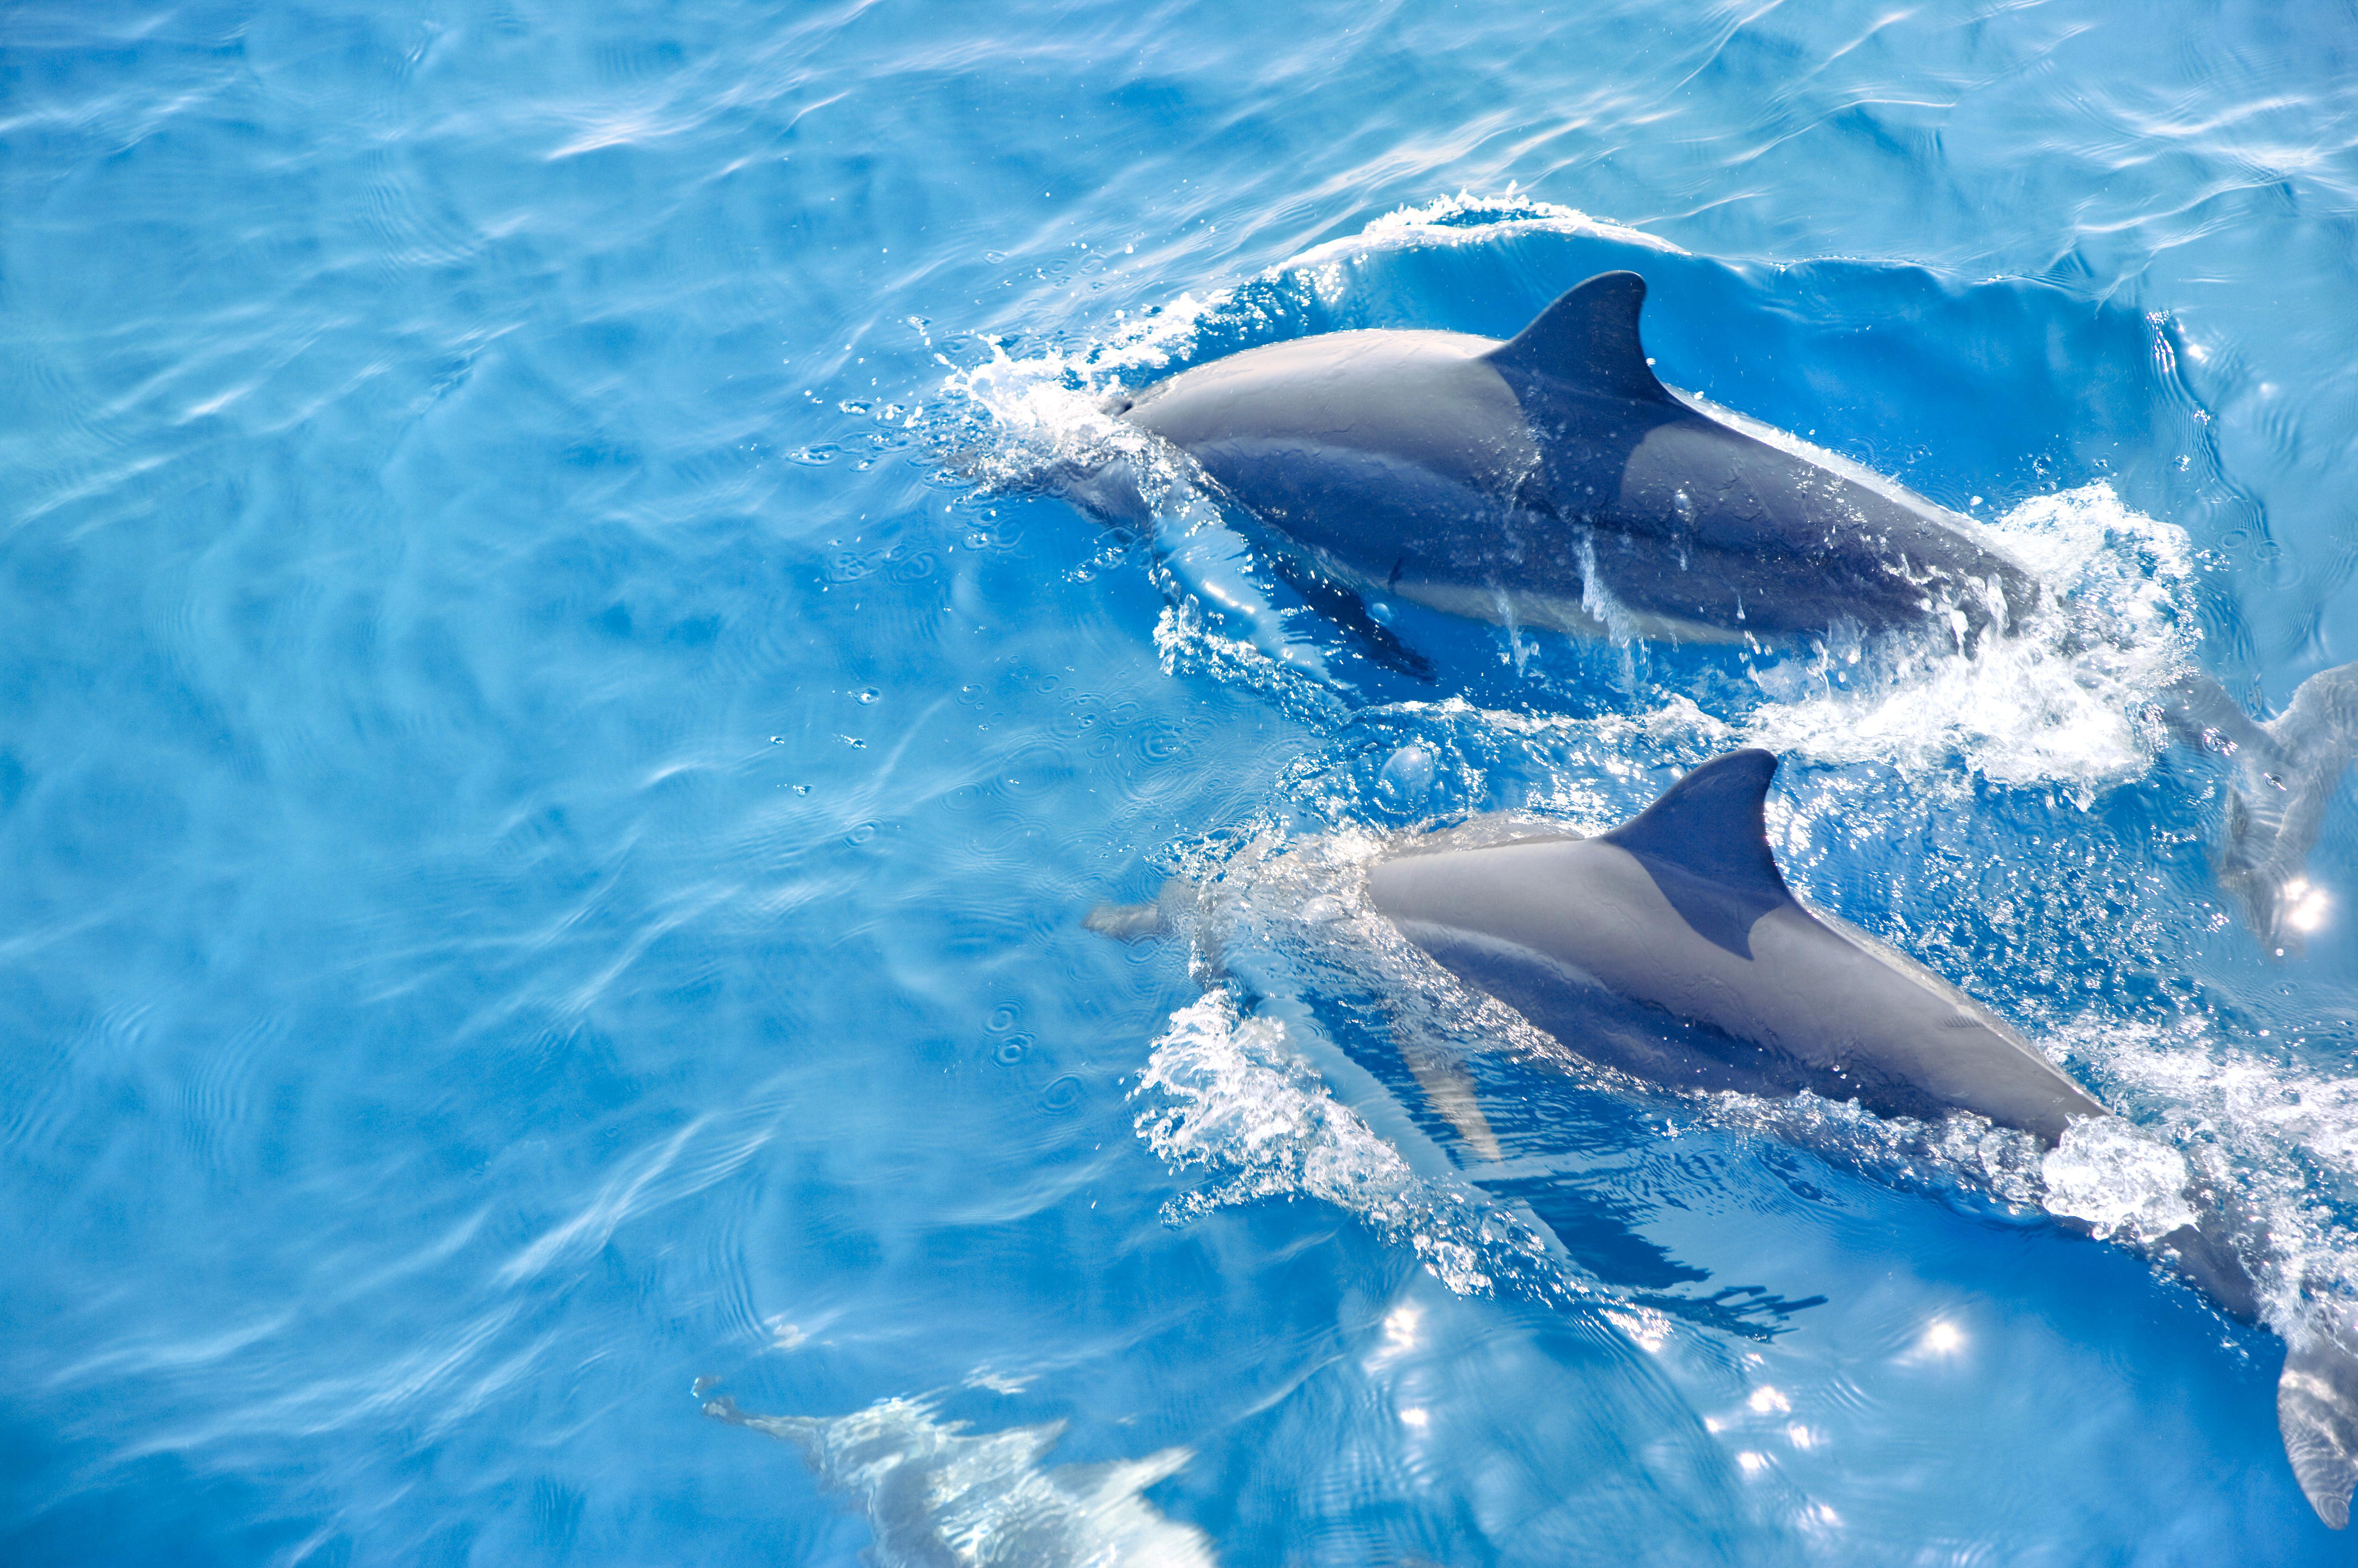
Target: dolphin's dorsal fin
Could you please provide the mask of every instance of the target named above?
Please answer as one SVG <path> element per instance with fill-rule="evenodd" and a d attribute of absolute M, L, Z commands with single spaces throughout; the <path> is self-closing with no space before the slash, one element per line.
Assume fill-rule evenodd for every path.
<path fill-rule="evenodd" d="M 1636 401 L 1677 405 L 1648 364 L 1639 333 L 1639 316 L 1648 288 L 1643 278 L 1634 272 L 1619 271 L 1599 274 L 1573 287 L 1536 317 L 1521 332 L 1486 356 L 1498 366 Z"/>
<path fill-rule="evenodd" d="M 1651 863 L 1684 872 L 1733 895 L 1753 918 L 1792 900 L 1767 839 L 1764 808 L 1766 793 L 1779 762 L 1775 753 L 1749 747 L 1720 756 L 1692 770 L 1639 815 L 1600 838 Z"/>

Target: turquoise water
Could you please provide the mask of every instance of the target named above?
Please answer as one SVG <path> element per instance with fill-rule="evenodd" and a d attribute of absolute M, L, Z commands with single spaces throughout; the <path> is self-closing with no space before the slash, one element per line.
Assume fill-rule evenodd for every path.
<path fill-rule="evenodd" d="M 2272 1415 L 2279 1343 L 2046 1217 L 2039 1170 L 1806 1108 L 1643 1105 L 1503 1064 L 1479 1069 L 1507 1158 L 1485 1162 L 1424 1104 L 1388 1040 L 1416 984 L 1286 924 L 1376 833 L 1501 806 L 1597 827 L 1738 739 L 1779 747 L 1778 847 L 1799 890 L 1991 1000 L 2165 1145 L 2224 1172 L 2320 1291 L 2358 1282 L 2358 935 L 2342 917 L 2279 961 L 2239 922 L 2210 868 L 2227 775 L 2142 719 L 2156 684 L 2190 660 L 2266 712 L 2312 671 L 2358 657 L 2358 11 L 2111 7 L 756 5 L 13 6 L 0 33 L 0 1243 L 5 1249 L 0 1554 L 16 1563 L 2117 1563 L 2342 1562 L 2286 1469 Z M 2076 629 L 1906 674 L 1823 656 L 1591 644 L 1401 612 L 1441 679 L 1398 676 L 1274 587 L 1217 514 L 1111 534 L 1034 481 L 1099 432 L 1094 394 L 1254 343 L 1353 325 L 1510 331 L 1569 283 L 1615 265 L 1647 272 L 1649 342 L 1667 380 L 1871 463 L 2002 530 L 2077 596 Z M 1182 871 L 1235 887 L 1237 991 L 1201 992 L 1184 946 L 1108 944 L 1078 918 Z M 2345 785 L 2309 865 L 2339 910 L 2358 906 L 2358 808 Z"/>

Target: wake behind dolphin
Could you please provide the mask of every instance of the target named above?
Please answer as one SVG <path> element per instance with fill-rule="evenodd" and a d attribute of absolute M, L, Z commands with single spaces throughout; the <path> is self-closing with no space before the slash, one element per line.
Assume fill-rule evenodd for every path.
<path fill-rule="evenodd" d="M 1120 417 L 1181 453 L 1211 486 L 1281 536 L 1280 559 L 1303 597 L 1359 633 L 1379 658 L 1422 676 L 1432 672 L 1368 607 L 1395 599 L 1475 619 L 1585 635 L 1725 642 L 1926 630 L 1963 652 L 2023 625 L 2048 590 L 1974 521 L 1797 438 L 1670 389 L 1656 376 L 1639 334 L 1645 280 L 1625 270 L 1597 275 L 1568 291 L 1509 341 L 1418 329 L 1340 331 L 1257 348 L 1182 372 L 1109 405 Z M 2302 865 L 2358 745 L 2358 664 L 2313 676 L 2272 724 L 2251 720 L 2208 675 L 2190 671 L 2162 694 L 2160 718 L 2178 736 L 2234 755 L 2238 783 L 2219 871 L 2265 943 L 2295 949 L 2322 907 Z M 1140 521 L 1151 512 L 1126 464 L 1117 461 L 1066 479 L 1072 498 L 1101 514 Z"/>
<path fill-rule="evenodd" d="M 1767 837 L 1763 805 L 1778 760 L 1761 750 L 1739 750 L 1696 767 L 1638 816 L 1593 839 L 1557 828 L 1426 835 L 1397 846 L 1367 872 L 1367 902 L 1411 944 L 1477 994 L 1498 999 L 1573 1055 L 1661 1088 L 1776 1098 L 1807 1091 L 1883 1116 L 1933 1121 L 1962 1112 L 2028 1134 L 2050 1149 L 2087 1129 L 2127 1130 L 2004 1019 L 1886 944 L 1800 903 L 1784 881 Z M 2265 1301 L 2253 1269 L 2271 1263 L 2269 1242 L 2190 1173 L 2144 1249 L 2243 1323 L 2266 1321 L 2288 1344 L 2278 1394 L 2279 1426 L 2295 1476 L 2323 1521 L 2342 1529 L 2358 1474 L 2358 1335 L 2348 1303 L 2310 1302 L 2296 1318 Z M 1498 1152 L 1463 1065 L 1413 1058 L 1409 1065 L 1438 1112 L 1486 1159 Z M 1153 904 L 1098 908 L 1086 924 L 1107 935 L 1133 940 L 1182 926 L 1214 896 L 1174 881 Z"/>

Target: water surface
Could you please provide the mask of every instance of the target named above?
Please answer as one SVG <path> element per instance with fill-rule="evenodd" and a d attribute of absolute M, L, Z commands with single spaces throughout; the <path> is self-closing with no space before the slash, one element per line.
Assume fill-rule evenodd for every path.
<path fill-rule="evenodd" d="M 2162 1144 L 2221 1162 L 2320 1282 L 2358 1273 L 2358 923 L 2335 918 L 2280 962 L 2237 921 L 2209 865 L 2225 773 L 2158 742 L 2141 704 L 2179 662 L 2208 667 L 2257 711 L 2358 650 L 2350 457 L 2358 447 L 2358 13 L 2034 5 L 16 5 L 0 39 L 0 1113 L 5 1556 L 28 1563 L 1027 1562 L 1564 1563 L 2342 1561 L 2289 1477 L 2272 1420 L 2278 1343 L 2045 1217 L 2018 1165 L 1797 1110 L 1694 1116 L 1490 1062 L 1480 1068 L 1509 1160 L 1475 1159 L 1389 1049 L 1412 986 L 1280 920 L 1314 891 L 1268 856 L 1499 807 L 1600 827 L 1739 739 L 1779 745 L 1778 847 L 1797 888 L 2007 1011 Z M 1095 431 L 1092 392 L 1268 341 L 1358 325 L 1509 332 L 1571 282 L 1617 265 L 1648 273 L 1648 341 L 1666 380 L 1870 463 L 1983 519 L 2075 589 L 2076 622 L 1986 660 L 1899 672 L 1823 656 L 1616 646 L 1407 616 L 1446 679 L 1407 682 L 1283 597 L 1223 610 L 1252 566 L 1215 516 L 1193 557 L 1111 533 L 1023 480 Z M 1234 876 L 1252 997 L 1203 996 L 1182 946 L 1108 944 L 1078 916 L 1181 871 Z M 2342 909 L 2358 908 L 2358 812 L 2345 788 L 2310 866 Z"/>

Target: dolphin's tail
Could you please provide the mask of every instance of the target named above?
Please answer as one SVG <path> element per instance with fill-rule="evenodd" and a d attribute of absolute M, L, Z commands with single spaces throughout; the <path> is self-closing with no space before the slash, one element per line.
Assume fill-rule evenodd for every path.
<path fill-rule="evenodd" d="M 2309 881 L 2305 866 L 2339 786 L 2358 754 L 2358 663 L 2318 672 L 2300 686 L 2282 714 L 2264 723 L 2245 718 L 2223 688 L 2204 676 L 2181 680 L 2165 706 L 2165 718 L 2184 740 L 2232 752 L 2238 765 L 2218 858 L 2219 881 L 2243 903 L 2252 925 L 2270 946 L 2297 949 L 2324 913 L 2323 894 Z"/>
<path fill-rule="evenodd" d="M 2345 1305 L 2320 1314 L 2291 1343 L 2277 1394 L 2280 1433 L 2296 1478 L 2319 1516 L 2331 1529 L 2347 1527 L 2353 1487 L 2358 1485 L 2358 1325 L 2353 1325 L 2352 1309 Z"/>

